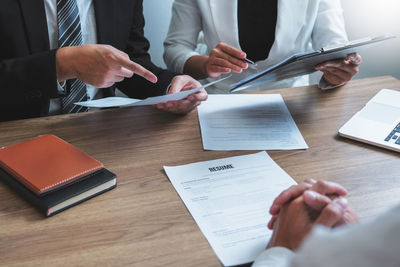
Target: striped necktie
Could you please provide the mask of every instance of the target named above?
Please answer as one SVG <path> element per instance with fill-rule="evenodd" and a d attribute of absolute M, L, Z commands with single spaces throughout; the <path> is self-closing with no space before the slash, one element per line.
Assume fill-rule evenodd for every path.
<path fill-rule="evenodd" d="M 79 12 L 76 0 L 57 0 L 57 15 L 59 34 L 58 42 L 59 48 L 63 47 L 72 46 L 77 46 L 82 45 L 82 36 Z M 74 105 L 73 103 L 87 100 L 87 89 L 85 84 L 81 81 L 77 79 L 69 80 L 67 84 L 69 86 L 67 91 L 68 93 L 66 97 L 62 98 L 62 111 L 64 114 L 73 113 L 83 112 L 87 111 L 87 108 L 82 107 Z"/>

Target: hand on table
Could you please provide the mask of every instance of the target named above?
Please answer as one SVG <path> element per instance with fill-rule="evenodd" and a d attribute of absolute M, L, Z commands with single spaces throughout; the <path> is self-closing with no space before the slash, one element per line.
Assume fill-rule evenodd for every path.
<path fill-rule="evenodd" d="M 144 68 L 140 65 L 130 60 L 129 56 L 125 53 L 111 46 L 95 44 L 96 45 L 86 45 L 59 48 L 56 54 L 56 64 L 57 78 L 59 82 L 75 78 L 99 88 L 106 88 L 111 86 L 115 83 L 123 81 L 126 78 L 130 78 L 135 74 L 143 77 L 153 83 L 157 83 L 157 77 L 152 73 Z"/>
<path fill-rule="evenodd" d="M 217 78 L 222 74 L 226 74 L 232 71 L 239 73 L 248 68 L 248 64 L 243 60 L 246 59 L 246 53 L 224 43 L 219 43 L 211 52 L 207 61 L 206 62 L 205 71 L 208 77 Z"/>
<path fill-rule="evenodd" d="M 158 109 L 172 113 L 179 114 L 185 114 L 189 112 L 201 104 L 201 102 L 207 100 L 208 96 L 204 88 L 200 90 L 200 91 L 194 94 L 190 95 L 185 99 L 177 101 L 170 101 L 166 103 L 162 103 L 155 105 Z M 181 75 L 175 77 L 172 81 L 170 89 L 168 93 L 170 94 L 175 93 L 182 91 L 194 89 L 202 86 L 198 81 L 187 75 Z"/>
<path fill-rule="evenodd" d="M 318 70 L 324 73 L 324 77 L 327 82 L 333 85 L 340 85 L 345 83 L 351 80 L 359 71 L 359 67 L 362 62 L 361 56 L 357 54 L 351 54 L 344 59 L 329 61 L 323 63 L 315 67 L 317 71 Z"/>
<path fill-rule="evenodd" d="M 317 225 L 322 225 L 328 227 L 332 227 L 342 219 L 347 208 L 347 200 L 341 197 L 332 200 L 325 196 L 315 192 L 312 194 L 309 193 L 313 191 L 306 191 L 303 195 L 297 198 L 281 207 L 279 215 L 275 223 L 273 234 L 267 248 L 278 246 L 285 247 L 292 250 L 297 250 L 306 237 L 309 235 L 313 227 Z M 319 210 L 318 216 L 314 219 L 311 218 L 309 212 L 310 208 Z"/>
<path fill-rule="evenodd" d="M 284 205 L 288 203 L 294 199 L 299 197 L 306 192 L 310 196 L 315 192 L 333 199 L 340 197 L 346 196 L 347 192 L 345 188 L 340 185 L 336 183 L 325 181 L 316 181 L 312 179 L 308 179 L 297 185 L 292 186 L 286 190 L 281 193 L 274 201 L 270 209 L 270 214 L 273 216 L 268 224 L 269 229 L 273 229 L 281 209 Z M 358 221 L 358 218 L 352 209 L 348 208 L 345 213 L 342 219 L 337 222 L 334 226 L 339 226 L 345 224 L 353 223 Z"/>

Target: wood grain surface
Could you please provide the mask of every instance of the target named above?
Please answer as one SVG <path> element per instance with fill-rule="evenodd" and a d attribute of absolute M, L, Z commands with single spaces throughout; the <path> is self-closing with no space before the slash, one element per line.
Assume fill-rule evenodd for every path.
<path fill-rule="evenodd" d="M 108 169 L 117 174 L 118 187 L 115 189 L 50 218 L 46 219 L 28 203 L 0 182 L 0 265 L 5 266 L 216 266 L 222 266 L 163 171 L 163 164 L 172 166 L 213 159 L 248 154 L 256 151 L 213 152 L 203 150 L 198 120 L 196 111 L 184 116 L 177 116 L 161 112 L 151 107 L 135 107 L 10 122 L 0 123 L 0 146 L 7 146 L 45 134 L 55 134 L 104 163 Z M 314 86 L 268 91 L 262 93 L 281 93 L 292 115 L 310 148 L 306 150 L 286 151 L 268 151 L 273 159 L 298 182 L 307 178 L 324 179 L 341 183 L 348 188 L 350 203 L 363 219 L 373 216 L 400 202 L 400 191 L 399 154 L 379 148 L 338 137 L 338 129 L 358 111 L 382 88 L 400 89 L 400 81 L 388 76 L 368 79 L 356 80 L 341 88 L 325 92 Z"/>

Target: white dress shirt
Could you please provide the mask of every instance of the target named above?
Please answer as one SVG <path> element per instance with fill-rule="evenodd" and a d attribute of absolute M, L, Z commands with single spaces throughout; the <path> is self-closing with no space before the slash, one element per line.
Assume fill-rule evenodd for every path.
<path fill-rule="evenodd" d="M 263 252 L 254 262 L 253 267 L 315 267 L 379 267 L 383 266 L 388 267 L 400 267 L 400 205 L 395 208 L 385 213 L 381 216 L 371 221 L 359 224 L 337 228 L 332 230 L 322 227 L 317 227 L 296 253 L 281 247 L 274 247 Z"/>
<path fill-rule="evenodd" d="M 94 9 L 93 0 L 76 0 L 79 11 L 83 44 L 97 44 L 97 32 Z M 58 48 L 58 31 L 57 8 L 57 0 L 44 0 L 49 37 L 50 49 L 54 49 Z M 87 85 L 87 94 L 89 100 L 97 99 L 102 97 L 101 90 L 91 85 Z M 55 114 L 59 114 L 61 110 L 61 99 L 50 99 L 50 105 L 49 114 L 53 115 Z M 58 90 L 64 90 L 60 85 Z"/>
<path fill-rule="evenodd" d="M 316 50 L 329 45 L 346 43 L 348 39 L 346 34 L 342 8 L 340 0 L 278 0 L 278 15 L 276 27 L 275 41 L 266 60 L 259 61 L 256 68 L 250 67 L 241 74 L 235 74 L 232 78 L 208 88 L 209 93 L 227 93 L 232 84 L 248 76 L 273 65 L 294 54 L 309 51 Z M 209 55 L 210 51 L 221 41 L 241 50 L 238 31 L 237 0 L 175 0 L 173 5 L 172 16 L 168 35 L 164 43 L 164 59 L 169 69 L 178 72 L 183 72 L 186 61 L 193 56 L 200 55 Z M 266 85 L 253 87 L 252 90 L 261 90 L 292 87 L 302 86 L 315 83 L 321 78 L 321 72 L 313 76 L 304 76 L 292 78 Z M 320 88 L 327 89 L 335 87 L 322 80 L 320 84 Z M 203 32 L 203 40 L 198 38 L 200 32 Z M 199 51 L 199 46 L 204 49 Z"/>

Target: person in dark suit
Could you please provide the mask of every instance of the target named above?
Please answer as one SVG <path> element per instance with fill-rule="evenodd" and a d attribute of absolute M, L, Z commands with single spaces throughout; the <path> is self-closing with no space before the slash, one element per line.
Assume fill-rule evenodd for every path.
<path fill-rule="evenodd" d="M 25 0 L 2 0 L 0 6 L 0 121 L 22 119 L 57 114 L 81 112 L 86 110 L 72 104 L 81 100 L 90 100 L 114 95 L 116 87 L 130 97 L 142 99 L 149 97 L 195 88 L 201 85 L 191 77 L 170 72 L 157 67 L 152 63 L 148 53 L 149 43 L 144 36 L 144 24 L 142 0 L 43 0 L 39 1 Z M 160 104 L 156 108 L 175 113 L 187 113 L 208 97 L 203 90 L 183 100 Z"/>

